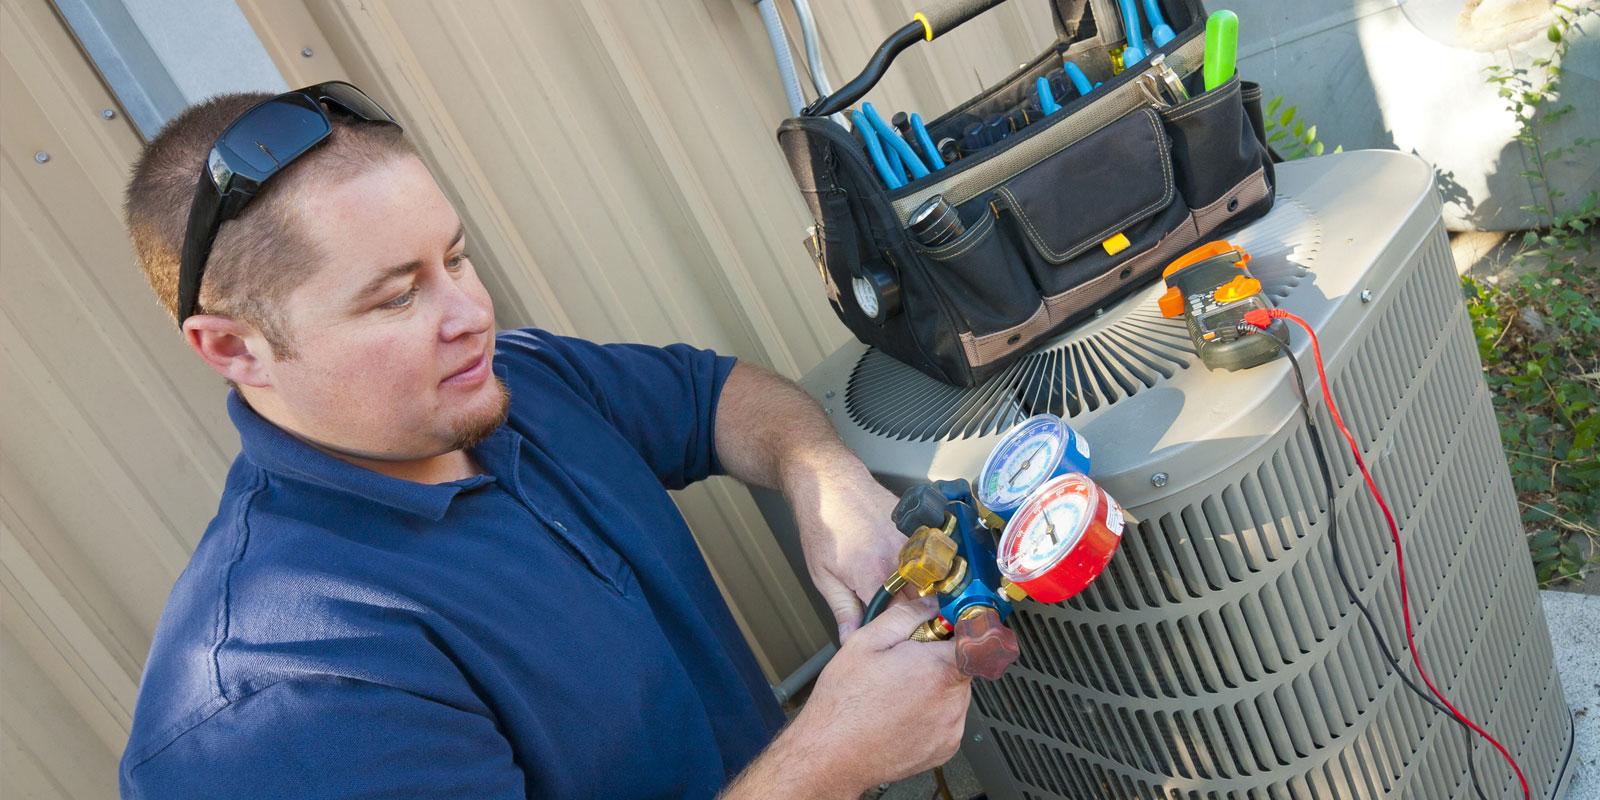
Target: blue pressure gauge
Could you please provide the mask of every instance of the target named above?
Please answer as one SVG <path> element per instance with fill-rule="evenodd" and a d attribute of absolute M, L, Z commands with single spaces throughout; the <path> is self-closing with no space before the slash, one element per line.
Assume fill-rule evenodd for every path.
<path fill-rule="evenodd" d="M 1090 466 L 1090 445 L 1061 419 L 1053 414 L 1041 414 L 1023 421 L 1008 431 L 986 460 L 979 477 L 977 492 L 980 503 L 1003 520 L 1008 520 L 1036 489 L 1052 478 L 1069 473 L 1087 474 Z"/>

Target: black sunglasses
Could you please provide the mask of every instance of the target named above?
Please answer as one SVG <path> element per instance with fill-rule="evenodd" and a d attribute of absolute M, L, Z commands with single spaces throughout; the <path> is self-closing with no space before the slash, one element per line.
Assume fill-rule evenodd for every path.
<path fill-rule="evenodd" d="M 372 99 L 350 83 L 335 81 L 313 85 L 266 100 L 240 115 L 214 142 L 198 181 L 191 207 L 180 263 L 177 323 L 181 326 L 195 311 L 204 270 L 221 223 L 237 217 L 270 178 L 327 138 L 334 129 L 327 108 L 369 122 L 398 123 Z"/>

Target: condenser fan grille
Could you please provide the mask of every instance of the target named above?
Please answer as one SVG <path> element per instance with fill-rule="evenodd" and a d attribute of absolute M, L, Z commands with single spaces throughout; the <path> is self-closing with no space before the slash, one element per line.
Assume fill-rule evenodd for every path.
<path fill-rule="evenodd" d="M 1021 360 L 982 385 L 969 389 L 950 386 L 918 372 L 876 349 L 865 352 L 852 375 L 847 391 L 847 409 L 858 424 L 879 435 L 920 440 L 950 440 L 992 434 L 1034 414 L 1049 412 L 1068 419 L 1110 404 L 1157 385 L 1188 365 L 1195 358 L 1182 322 L 1138 311 L 1104 332 L 1056 343 Z"/>
<path fill-rule="evenodd" d="M 1463 797 L 1467 773 L 1459 731 L 1405 690 L 1384 663 L 1376 639 L 1335 578 L 1326 504 L 1306 426 L 1296 417 L 1251 459 L 1216 475 L 1199 497 L 1147 513 L 1128 529 L 1109 568 L 1084 592 L 1059 605 L 1023 604 L 1011 617 L 1022 655 L 1002 679 L 973 683 L 974 706 L 1025 798 L 1248 800 L 1252 798 Z M 1567 731 L 1537 600 L 1516 523 L 1517 513 L 1472 335 L 1441 228 L 1420 248 L 1384 317 L 1369 327 L 1333 381 L 1339 404 L 1402 528 L 1419 646 L 1434 656 L 1434 678 L 1476 719 L 1494 731 L 1523 764 L 1557 764 Z M 1357 591 L 1374 611 L 1383 637 L 1392 647 L 1404 643 L 1394 545 L 1348 451 L 1328 440 L 1339 505 L 1339 553 Z M 1490 796 L 1506 796 L 1515 785 L 1507 771 L 1485 767 L 1478 767 Z M 1527 776 L 1538 797 L 1559 770 Z M 1335 429 L 1323 406 L 1316 422 L 1326 438 Z"/>
<path fill-rule="evenodd" d="M 1163 318 L 1155 311 L 1154 286 L 1113 307 L 1110 321 L 1101 318 L 1067 333 L 974 388 L 952 387 L 926 375 L 873 348 L 863 353 L 846 384 L 846 408 L 854 422 L 879 436 L 920 441 L 946 441 L 995 434 L 1030 416 L 1046 412 L 1069 419 L 1121 401 L 1168 380 L 1197 361 L 1183 321 Z M 1302 280 L 1320 245 L 1320 228 L 1306 209 L 1292 198 L 1279 196 L 1270 215 L 1230 240 L 1252 254 L 1251 269 L 1274 298 L 1286 297 Z"/>

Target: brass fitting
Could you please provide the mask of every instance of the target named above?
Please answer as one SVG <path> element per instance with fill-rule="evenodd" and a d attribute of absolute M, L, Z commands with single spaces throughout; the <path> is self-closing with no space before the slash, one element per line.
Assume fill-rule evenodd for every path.
<path fill-rule="evenodd" d="M 971 498 L 971 503 L 978 515 L 981 524 L 990 529 L 999 532 L 1005 528 L 1006 522 L 995 513 L 987 508 L 978 497 L 975 490 Z"/>
<path fill-rule="evenodd" d="M 947 515 L 944 529 L 925 527 L 919 528 L 900 550 L 897 572 L 924 597 L 934 592 L 937 584 L 948 576 L 954 567 L 958 547 L 951 534 L 956 522 L 953 516 Z"/>
<path fill-rule="evenodd" d="M 940 619 L 936 618 L 925 621 L 915 628 L 907 639 L 911 641 L 926 642 L 934 642 L 947 640 L 953 635 L 953 631 L 941 624 Z"/>
<path fill-rule="evenodd" d="M 1006 578 L 1002 578 L 1000 587 L 1001 593 L 1014 603 L 1027 599 L 1028 595 L 1023 588 Z"/>
<path fill-rule="evenodd" d="M 953 566 L 947 577 L 940 581 L 937 586 L 937 591 L 941 594 L 954 594 L 958 592 L 966 581 L 968 576 L 968 564 L 966 560 L 958 556 L 954 560 Z"/>
<path fill-rule="evenodd" d="M 972 605 L 963 610 L 959 616 L 957 621 L 973 619 L 987 613 L 992 613 L 993 609 L 989 607 L 981 605 Z"/>
<path fill-rule="evenodd" d="M 883 585 L 883 589 L 888 595 L 892 596 L 905 586 L 907 582 L 905 577 L 898 570 L 890 575 Z"/>

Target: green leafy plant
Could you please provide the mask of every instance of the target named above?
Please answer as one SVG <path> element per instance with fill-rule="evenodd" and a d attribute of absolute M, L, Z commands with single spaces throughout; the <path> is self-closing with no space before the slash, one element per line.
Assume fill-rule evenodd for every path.
<path fill-rule="evenodd" d="M 1532 61 L 1531 69 L 1488 66 L 1486 81 L 1495 86 L 1519 124 L 1515 140 L 1526 150 L 1532 168 L 1519 173 L 1534 189 L 1536 203 L 1522 207 L 1540 222 L 1524 235 L 1514 263 L 1524 267 L 1533 258 L 1547 265 L 1542 272 L 1525 274 L 1503 287 L 1491 279 L 1463 278 L 1470 313 L 1491 391 L 1536 573 L 1542 585 L 1577 579 L 1596 568 L 1600 557 L 1600 462 L 1597 458 L 1600 418 L 1600 278 L 1579 257 L 1594 250 L 1596 227 L 1600 222 L 1600 192 L 1591 191 L 1572 209 L 1557 211 L 1563 193 L 1551 186 L 1550 169 L 1600 140 L 1580 137 L 1570 145 L 1552 147 L 1544 137 L 1549 126 L 1575 109 L 1561 100 L 1562 65 L 1571 42 L 1571 33 L 1593 9 L 1581 11 L 1558 4 L 1546 37 L 1556 45 L 1550 57 Z"/>
<path fill-rule="evenodd" d="M 1600 544 L 1600 461 L 1597 457 L 1597 442 L 1600 438 L 1600 276 L 1576 260 L 1555 263 L 1542 274 L 1526 274 L 1505 286 L 1468 276 L 1463 278 L 1469 309 L 1519 503 L 1537 576 L 1543 585 L 1577 579 L 1597 566 L 1584 553 Z"/>
<path fill-rule="evenodd" d="M 1519 176 L 1528 179 L 1543 201 L 1521 207 L 1539 218 L 1538 230 L 1526 232 L 1524 239 L 1525 251 L 1517 257 L 1521 260 L 1536 256 L 1553 261 L 1593 247 L 1593 228 L 1600 219 L 1600 192 L 1591 191 L 1574 210 L 1557 211 L 1556 207 L 1564 194 L 1550 184 L 1550 167 L 1600 142 L 1600 138 L 1577 137 L 1570 145 L 1551 147 L 1545 140 L 1546 128 L 1574 111 L 1573 104 L 1560 102 L 1564 60 L 1572 41 L 1571 32 L 1586 17 L 1600 12 L 1590 7 L 1578 12 L 1566 5 L 1556 4 L 1554 20 L 1547 30 L 1547 38 L 1556 45 L 1549 57 L 1534 60 L 1531 65 L 1538 75 L 1526 68 L 1509 68 L 1499 65 L 1486 66 L 1487 82 L 1498 87 L 1498 93 L 1518 122 L 1518 132 L 1514 138 L 1530 155 L 1533 168 L 1520 172 Z"/>
<path fill-rule="evenodd" d="M 1264 105 L 1263 116 L 1269 144 L 1286 160 L 1294 160 L 1310 156 L 1324 155 L 1325 145 L 1316 138 L 1317 128 L 1315 124 L 1307 125 L 1304 118 L 1297 118 L 1298 106 L 1293 104 L 1280 113 L 1278 109 L 1284 100 L 1282 96 L 1275 96 Z M 1343 150 L 1342 145 L 1334 147 L 1333 154 Z"/>

